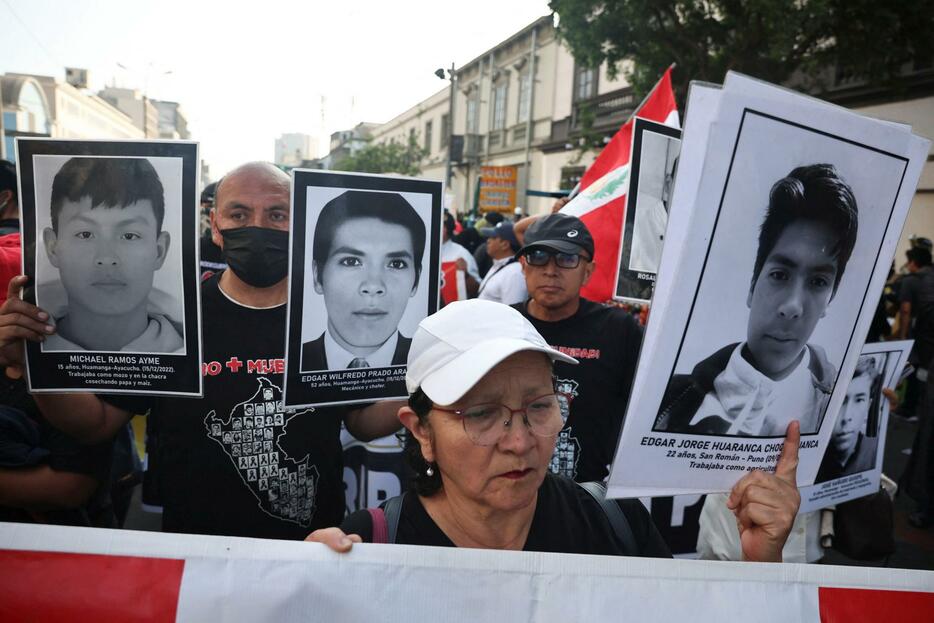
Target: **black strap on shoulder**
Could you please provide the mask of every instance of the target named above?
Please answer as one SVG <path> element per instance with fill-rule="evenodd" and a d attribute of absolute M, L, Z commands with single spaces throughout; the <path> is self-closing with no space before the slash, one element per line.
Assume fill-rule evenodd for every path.
<path fill-rule="evenodd" d="M 595 482 L 576 483 L 593 497 L 596 502 L 601 506 L 617 536 L 623 543 L 625 555 L 638 555 L 641 551 L 637 544 L 629 522 L 619 505 L 613 500 L 606 499 L 606 489 L 601 483 Z"/>
<path fill-rule="evenodd" d="M 404 500 L 406 493 L 388 499 L 382 507 L 387 524 L 387 543 L 395 544 L 397 534 L 403 500 Z"/>

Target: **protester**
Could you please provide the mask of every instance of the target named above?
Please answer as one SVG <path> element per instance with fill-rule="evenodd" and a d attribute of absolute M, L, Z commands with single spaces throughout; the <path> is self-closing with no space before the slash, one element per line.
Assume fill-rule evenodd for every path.
<path fill-rule="evenodd" d="M 397 414 L 410 433 L 409 457 L 418 476 L 414 487 L 402 499 L 394 542 L 406 544 L 575 553 L 664 557 L 671 556 L 644 507 L 636 499 L 615 502 L 626 521 L 611 520 L 610 511 L 597 498 L 572 481 L 547 473 L 556 434 L 562 427 L 560 408 L 552 377 L 552 363 L 560 361 L 571 366 L 575 360 L 552 348 L 519 313 L 508 307 L 485 301 L 455 302 L 419 323 L 410 352 L 406 380 L 410 403 Z M 791 424 L 775 475 L 754 470 L 736 484 L 729 501 L 743 532 L 743 555 L 750 561 L 781 561 L 781 550 L 800 502 L 795 483 L 798 441 L 797 424 Z M 354 542 L 369 541 L 384 528 L 370 511 L 360 511 L 349 516 L 340 527 L 314 531 L 308 539 L 326 543 L 337 551 L 348 551 Z"/>
<path fill-rule="evenodd" d="M 515 306 L 553 347 L 578 359 L 581 365 L 573 366 L 557 360 L 554 368 L 565 424 L 558 436 L 550 471 L 578 481 L 603 481 L 607 476 L 621 428 L 637 363 L 642 333 L 637 321 L 624 310 L 582 299 L 579 291 L 593 273 L 594 242 L 590 232 L 579 218 L 560 213 L 538 218 L 525 232 L 525 244 L 519 251 L 530 300 Z"/>
<path fill-rule="evenodd" d="M 475 297 L 479 286 L 480 277 L 474 257 L 462 246 L 452 240 L 455 224 L 455 219 L 450 213 L 445 212 L 443 227 L 442 231 L 441 262 L 456 262 L 458 270 L 465 272 L 465 279 L 468 298 Z"/>
<path fill-rule="evenodd" d="M 47 423 L 35 409 L 35 403 L 23 392 L 12 392 L 13 386 L 6 382 L 0 392 L 0 521 L 103 527 L 113 527 L 115 522 L 108 494 L 112 444 L 108 442 L 87 446 L 83 446 Z"/>
<path fill-rule="evenodd" d="M 223 258 L 223 251 L 213 242 L 210 224 L 210 215 L 215 203 L 216 183 L 210 183 L 203 189 L 200 200 L 201 206 L 201 222 L 200 255 L 200 263 L 203 279 L 218 271 L 223 270 L 227 267 Z"/>
<path fill-rule="evenodd" d="M 520 246 L 513 232 L 513 223 L 504 221 L 493 228 L 484 228 L 481 233 L 486 239 L 486 247 L 489 257 L 493 259 L 492 267 L 484 277 L 479 287 L 478 298 L 511 305 L 523 302 L 529 297 L 521 265 L 515 255 Z"/>
<path fill-rule="evenodd" d="M 204 398 L 198 399 L 78 394 L 36 394 L 40 410 L 55 426 L 87 443 L 111 439 L 134 412 L 146 412 L 158 423 L 163 527 L 166 531 L 299 539 L 315 528 L 340 522 L 344 507 L 339 429 L 342 418 L 356 438 L 370 439 L 390 434 L 399 427 L 392 410 L 382 411 L 380 404 L 350 412 L 334 409 L 285 411 L 282 404 L 283 353 L 286 316 L 289 209 L 289 176 L 267 163 L 250 163 L 233 170 L 218 184 L 216 208 L 212 212 L 212 234 L 230 268 L 202 283 Z M 23 370 L 22 338 L 40 341 L 52 330 L 45 312 L 14 297 L 0 307 L 0 364 L 16 375 Z M 22 286 L 26 278 L 18 278 L 10 288 Z"/>
<path fill-rule="evenodd" d="M 471 251 L 477 264 L 480 276 L 484 278 L 492 266 L 493 260 L 489 255 L 485 244 L 478 244 L 476 248 Z M 503 215 L 497 212 L 488 212 L 485 216 L 476 223 L 475 227 L 478 232 L 485 228 L 492 228 L 504 221 Z"/>

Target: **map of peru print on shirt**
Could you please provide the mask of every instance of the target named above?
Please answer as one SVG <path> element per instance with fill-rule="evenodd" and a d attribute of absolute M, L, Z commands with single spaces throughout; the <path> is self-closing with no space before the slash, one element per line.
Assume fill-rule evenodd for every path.
<path fill-rule="evenodd" d="M 241 479 L 258 501 L 260 509 L 272 517 L 308 527 L 314 514 L 316 494 L 319 475 L 316 466 L 309 464 L 309 455 L 296 459 L 284 453 L 278 442 L 287 434 L 286 427 L 290 419 L 310 411 L 283 410 L 282 390 L 264 377 L 258 377 L 258 389 L 251 398 L 236 405 L 226 419 L 217 415 L 213 409 L 204 418 L 208 436 L 221 446 L 236 468 Z"/>

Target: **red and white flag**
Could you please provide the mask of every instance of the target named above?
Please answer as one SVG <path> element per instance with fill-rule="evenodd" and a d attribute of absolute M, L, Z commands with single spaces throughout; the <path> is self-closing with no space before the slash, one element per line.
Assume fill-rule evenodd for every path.
<path fill-rule="evenodd" d="M 674 127 L 681 127 L 671 80 L 672 67 L 669 67 L 646 99 L 614 136 L 583 175 L 580 194 L 562 208 L 560 212 L 581 218 L 594 237 L 596 269 L 590 280 L 582 289 L 581 294 L 588 299 L 601 302 L 611 299 L 615 290 L 615 278 L 620 249 L 620 240 L 629 184 L 630 158 L 633 124 L 636 116 Z"/>
<path fill-rule="evenodd" d="M 442 262 L 442 273 L 441 292 L 442 304 L 446 305 L 454 301 L 467 299 L 465 272 L 457 269 L 457 264 L 454 260 L 450 262 Z"/>

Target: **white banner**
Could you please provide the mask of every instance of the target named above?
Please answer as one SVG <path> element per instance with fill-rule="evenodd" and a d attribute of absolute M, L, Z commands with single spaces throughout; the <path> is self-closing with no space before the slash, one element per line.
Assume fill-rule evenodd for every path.
<path fill-rule="evenodd" d="M 133 619 L 180 621 L 426 621 L 442 619 L 447 623 L 486 621 L 549 622 L 618 620 L 623 612 L 628 620 L 648 622 L 748 620 L 758 623 L 795 621 L 868 620 L 929 621 L 934 613 L 934 572 L 816 565 L 710 562 L 384 545 L 355 545 L 351 554 L 339 555 L 318 544 L 268 540 L 10 524 L 0 524 L 0 620 L 72 620 L 123 621 Z"/>

